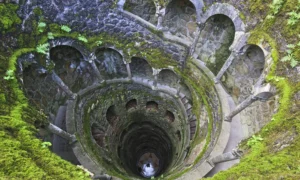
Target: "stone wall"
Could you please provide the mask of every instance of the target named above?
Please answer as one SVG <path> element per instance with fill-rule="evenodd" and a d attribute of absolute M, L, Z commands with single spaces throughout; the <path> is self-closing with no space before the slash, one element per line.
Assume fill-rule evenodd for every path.
<path fill-rule="evenodd" d="M 166 8 L 166 13 L 164 17 L 163 18 L 163 25 L 170 33 L 188 41 L 192 41 L 196 34 L 195 34 L 197 29 L 196 18 L 196 11 L 194 5 L 188 0 L 173 0 Z"/>
<path fill-rule="evenodd" d="M 196 46 L 195 52 L 200 60 L 206 63 L 206 66 L 216 75 L 219 71 L 229 56 L 231 52 L 230 52 L 229 48 L 232 43 L 234 39 L 234 35 L 235 31 L 234 25 L 231 19 L 224 15 L 214 15 L 207 20 L 204 28 L 201 32 L 198 42 Z"/>
<path fill-rule="evenodd" d="M 155 16 L 156 10 L 155 4 L 154 4 L 153 0 L 127 0 L 124 6 L 124 10 L 128 11 L 134 14 L 155 25 L 157 24 L 157 17 Z"/>

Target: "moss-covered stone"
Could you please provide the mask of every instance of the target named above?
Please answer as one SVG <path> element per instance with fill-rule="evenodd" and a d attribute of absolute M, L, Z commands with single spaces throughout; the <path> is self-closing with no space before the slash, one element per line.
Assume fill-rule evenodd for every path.
<path fill-rule="evenodd" d="M 13 4 L 9 4 L 1 3 L 0 6 L 0 30 L 3 34 L 4 33 L 8 31 L 12 31 L 15 30 L 16 26 L 15 28 L 16 25 L 21 23 L 21 19 L 17 16 L 16 11 L 18 9 L 18 5 Z"/>

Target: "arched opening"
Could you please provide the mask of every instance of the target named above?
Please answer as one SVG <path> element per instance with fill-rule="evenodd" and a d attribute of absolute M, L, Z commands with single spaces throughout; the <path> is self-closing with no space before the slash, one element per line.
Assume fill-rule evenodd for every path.
<path fill-rule="evenodd" d="M 233 98 L 239 103 L 246 99 L 250 95 L 252 91 L 252 87 L 257 81 L 261 75 L 263 71 L 265 63 L 265 59 L 263 50 L 259 46 L 255 45 L 248 45 L 247 49 L 244 54 L 234 59 L 231 65 L 226 72 L 223 78 L 224 79 L 224 84 L 230 94 L 232 94 Z"/>
<path fill-rule="evenodd" d="M 172 112 L 167 110 L 165 114 L 165 118 L 170 122 L 174 122 L 175 121 L 175 117 L 173 113 Z"/>
<path fill-rule="evenodd" d="M 151 67 L 146 60 L 137 57 L 133 57 L 130 64 L 131 70 L 132 75 L 138 77 L 143 77 L 147 78 L 152 79 L 153 75 L 153 71 Z"/>
<path fill-rule="evenodd" d="M 124 10 L 131 12 L 131 13 L 136 15 L 149 22 L 155 25 L 157 24 L 157 17 L 155 16 L 156 10 L 155 4 L 154 4 L 153 0 L 144 0 L 140 1 L 132 0 L 126 0 L 126 2 L 124 6 Z"/>
<path fill-rule="evenodd" d="M 178 83 L 179 79 L 177 75 L 172 71 L 167 69 L 164 69 L 159 73 L 158 78 L 158 83 L 160 84 L 169 86 L 174 88 L 178 87 Z"/>
<path fill-rule="evenodd" d="M 100 147 L 104 147 L 105 145 L 105 131 L 99 127 L 99 126 L 94 123 L 93 125 L 92 123 L 91 130 L 92 136 L 96 142 Z"/>
<path fill-rule="evenodd" d="M 92 73 L 91 75 L 92 70 L 88 62 L 84 61 L 83 59 L 84 59 L 81 53 L 76 49 L 70 46 L 62 45 L 61 46 L 57 46 L 50 49 L 50 58 L 55 64 L 54 71 L 70 89 L 74 92 L 78 92 L 79 90 L 84 88 L 90 85 L 94 82 L 94 77 Z"/>
<path fill-rule="evenodd" d="M 198 59 L 205 62 L 207 67 L 216 75 L 220 70 L 232 52 L 228 49 L 233 42 L 235 34 L 235 27 L 233 21 L 227 16 L 221 14 L 217 14 L 212 16 L 206 21 L 205 26 L 201 32 L 195 51 L 198 56 Z"/>
<path fill-rule="evenodd" d="M 109 48 L 103 48 L 96 50 L 96 52 L 95 53 L 97 58 L 96 60 L 96 64 L 102 76 L 106 78 L 104 79 L 110 79 L 115 78 L 126 77 L 128 76 L 127 73 L 126 65 L 124 64 L 122 55 L 117 51 L 113 49 Z"/>
<path fill-rule="evenodd" d="M 137 100 L 135 99 L 133 99 L 129 101 L 126 103 L 126 110 L 133 109 L 137 107 Z"/>
<path fill-rule="evenodd" d="M 119 120 L 119 115 L 118 117 L 117 112 L 115 106 L 113 105 L 114 106 L 110 106 L 107 110 L 106 114 L 106 118 L 108 122 L 111 126 L 115 126 Z"/>
<path fill-rule="evenodd" d="M 195 36 L 195 35 L 197 28 L 196 20 L 197 16 L 196 15 L 196 11 L 194 5 L 188 0 L 174 0 L 168 4 L 166 8 L 166 13 L 164 17 L 163 24 L 163 26 L 169 30 L 172 34 L 185 39 L 192 41 Z"/>
<path fill-rule="evenodd" d="M 146 103 L 146 109 L 149 110 L 153 110 L 157 111 L 158 109 L 158 103 L 157 103 L 154 101 L 150 101 Z"/>
<path fill-rule="evenodd" d="M 41 66 L 37 64 L 32 64 L 24 66 L 23 75 L 23 79 L 24 89 L 25 93 L 29 100 L 31 104 L 33 104 L 40 109 L 43 109 L 45 113 L 47 113 L 51 112 L 52 114 L 56 114 L 57 110 L 57 106 L 63 105 L 66 102 L 67 98 L 64 94 L 63 90 L 59 88 L 57 84 L 52 80 L 52 78 L 51 74 L 47 73 L 46 74 L 46 69 Z M 53 97 L 59 98 L 59 100 L 54 98 Z"/>

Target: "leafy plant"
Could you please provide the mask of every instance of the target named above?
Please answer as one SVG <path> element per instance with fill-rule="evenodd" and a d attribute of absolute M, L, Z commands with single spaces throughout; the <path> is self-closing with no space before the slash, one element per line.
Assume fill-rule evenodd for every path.
<path fill-rule="evenodd" d="M 249 147 L 255 146 L 254 145 L 263 140 L 263 139 L 260 135 L 258 136 L 253 135 L 248 141 L 247 144 Z"/>
<path fill-rule="evenodd" d="M 298 65 L 298 61 L 296 59 L 294 53 L 293 55 L 294 48 L 295 50 L 296 45 L 292 44 L 288 44 L 287 47 L 288 49 L 286 51 L 287 53 L 288 54 L 281 59 L 282 62 L 289 62 L 292 68 L 293 67 L 294 67 Z"/>
<path fill-rule="evenodd" d="M 61 31 L 62 30 L 66 32 L 70 32 L 71 30 L 71 28 L 70 27 L 66 25 L 62 25 L 61 27 Z"/>
<path fill-rule="evenodd" d="M 48 32 L 47 37 L 48 35 L 48 39 L 54 39 L 54 36 L 52 32 Z"/>
<path fill-rule="evenodd" d="M 43 142 L 42 144 L 42 148 L 46 148 L 52 146 L 52 143 L 50 142 Z"/>
<path fill-rule="evenodd" d="M 100 46 L 104 43 L 103 42 L 99 40 L 99 41 L 96 42 L 97 47 L 98 46 Z"/>
<path fill-rule="evenodd" d="M 39 22 L 38 25 L 38 31 L 42 33 L 42 31 L 43 33 L 46 26 L 46 23 L 44 22 Z"/>
<path fill-rule="evenodd" d="M 87 43 L 88 41 L 86 37 L 80 34 L 79 33 L 78 40 L 79 40 L 83 42 Z"/>
<path fill-rule="evenodd" d="M 7 75 L 3 77 L 5 80 L 10 80 L 14 79 L 14 71 L 12 70 L 7 70 L 5 74 Z"/>
<path fill-rule="evenodd" d="M 272 15 L 274 15 L 278 14 L 284 3 L 284 0 L 273 0 L 272 4 L 270 6 L 272 13 Z"/>
<path fill-rule="evenodd" d="M 36 47 L 36 51 L 39 53 L 43 54 L 47 54 L 49 50 L 49 43 L 44 43 L 46 44 L 40 44 Z"/>
<path fill-rule="evenodd" d="M 293 25 L 297 24 L 300 19 L 300 13 L 295 12 L 297 11 L 293 11 L 286 14 L 290 15 L 289 16 L 288 23 L 288 25 Z"/>

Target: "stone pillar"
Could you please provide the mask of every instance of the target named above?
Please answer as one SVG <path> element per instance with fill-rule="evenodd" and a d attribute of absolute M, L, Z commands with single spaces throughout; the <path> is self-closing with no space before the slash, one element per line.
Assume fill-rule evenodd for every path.
<path fill-rule="evenodd" d="M 51 123 L 50 123 L 47 128 L 48 130 L 54 134 L 55 134 L 67 140 L 71 143 L 73 143 L 77 141 L 76 138 L 76 136 L 68 133 L 60 128 Z"/>
<path fill-rule="evenodd" d="M 235 58 L 237 57 L 237 53 L 233 51 L 224 64 L 221 69 L 218 73 L 214 80 L 216 82 L 214 83 L 219 83 L 221 78 L 227 70 L 232 63 Z"/>
<path fill-rule="evenodd" d="M 248 38 L 251 35 L 248 33 L 245 34 L 245 33 L 241 31 L 239 31 L 235 33 L 235 37 L 234 41 L 229 49 L 230 51 L 231 49 L 231 54 L 228 58 L 219 72 L 214 80 L 215 80 L 215 83 L 219 83 L 221 78 L 227 70 L 228 68 L 232 63 L 235 58 L 239 55 L 243 55 L 245 52 L 247 48 L 244 47 L 246 47 Z"/>
<path fill-rule="evenodd" d="M 53 81 L 55 81 L 60 88 L 62 88 L 65 93 L 68 93 L 66 94 L 72 97 L 75 96 L 74 94 L 69 88 L 61 79 L 53 70 L 52 72 L 52 77 Z"/>
<path fill-rule="evenodd" d="M 132 79 L 131 69 L 130 68 L 130 64 L 128 63 L 127 62 L 126 67 L 128 75 L 128 78 L 131 79 Z"/>
<path fill-rule="evenodd" d="M 161 70 L 159 69 L 154 69 L 153 67 L 153 73 L 154 79 L 153 84 L 154 88 L 157 88 L 158 80 L 158 75 Z"/>
<path fill-rule="evenodd" d="M 118 9 L 123 10 L 124 9 L 124 5 L 126 0 L 119 0 L 117 3 Z"/>
<path fill-rule="evenodd" d="M 224 120 L 230 122 L 232 121 L 232 118 L 246 108 L 254 102 L 258 100 L 259 99 L 254 96 L 254 95 L 250 95 L 250 96 L 237 106 L 230 114 L 226 116 Z"/>
<path fill-rule="evenodd" d="M 156 15 L 158 18 L 157 25 L 157 29 L 160 30 L 164 27 L 162 25 L 164 14 L 165 16 L 165 8 L 160 6 L 157 7 Z"/>
<path fill-rule="evenodd" d="M 89 63 L 90 63 L 94 73 L 97 77 L 97 79 L 101 81 L 102 79 L 100 72 L 97 66 L 96 67 L 95 59 L 96 61 L 96 57 L 94 53 L 92 53 L 89 58 Z"/>
<path fill-rule="evenodd" d="M 216 164 L 229 161 L 235 160 L 240 158 L 242 154 L 242 151 L 241 151 L 234 149 L 230 152 L 228 152 L 217 156 L 207 161 L 213 168 L 215 165 Z"/>
<path fill-rule="evenodd" d="M 189 56 L 193 56 L 193 55 L 195 51 L 196 46 L 199 39 L 201 33 L 204 28 L 205 24 L 206 23 L 197 22 L 198 27 L 197 28 L 197 32 L 199 33 L 197 33 L 195 38 L 194 39 L 193 43 L 190 48 L 189 52 Z"/>

